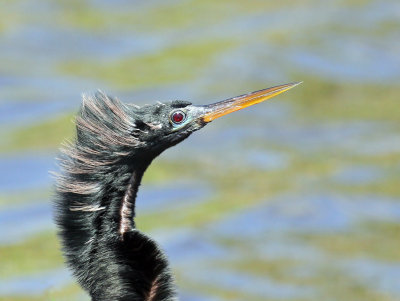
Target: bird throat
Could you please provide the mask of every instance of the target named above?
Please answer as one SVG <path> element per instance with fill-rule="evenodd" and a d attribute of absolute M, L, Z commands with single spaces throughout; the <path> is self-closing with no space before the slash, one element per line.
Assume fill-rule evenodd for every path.
<path fill-rule="evenodd" d="M 140 169 L 135 169 L 132 173 L 128 184 L 127 189 L 122 199 L 122 202 L 120 208 L 120 212 L 119 233 L 122 241 L 123 240 L 124 234 L 128 232 L 133 230 L 135 226 L 133 220 L 135 213 L 135 201 L 144 171 Z"/>

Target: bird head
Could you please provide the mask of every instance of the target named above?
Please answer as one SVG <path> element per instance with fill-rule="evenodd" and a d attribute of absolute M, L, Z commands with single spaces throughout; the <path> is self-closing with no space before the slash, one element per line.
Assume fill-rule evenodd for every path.
<path fill-rule="evenodd" d="M 150 152 L 159 153 L 168 148 L 182 141 L 195 131 L 201 129 L 206 123 L 200 117 L 202 110 L 200 106 L 194 106 L 191 102 L 177 100 L 171 102 L 159 103 L 152 105 L 146 105 L 142 107 L 132 106 L 131 116 L 133 116 L 133 128 L 132 135 L 140 141 L 140 146 Z"/>
<path fill-rule="evenodd" d="M 291 83 L 257 91 L 228 99 L 207 105 L 194 105 L 190 102 L 186 101 L 175 101 L 164 103 L 159 103 L 152 105 L 148 105 L 141 107 L 131 106 L 135 126 L 132 133 L 140 141 L 142 146 L 152 152 L 159 153 L 168 148 L 180 142 L 186 138 L 192 133 L 200 129 L 210 122 L 218 118 L 233 112 L 266 100 L 286 91 L 300 83 Z"/>

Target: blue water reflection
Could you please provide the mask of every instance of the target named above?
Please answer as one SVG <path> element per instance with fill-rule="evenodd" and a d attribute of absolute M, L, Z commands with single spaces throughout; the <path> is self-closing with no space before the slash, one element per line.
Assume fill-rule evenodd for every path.
<path fill-rule="evenodd" d="M 41 188 L 47 187 L 51 181 L 49 170 L 56 170 L 56 163 L 54 159 L 54 153 L 53 155 L 38 153 L 21 153 L 17 155 L 8 155 L 0 158 L 0 192 L 5 193 L 20 192 L 25 190 Z"/>
<path fill-rule="evenodd" d="M 212 227 L 214 232 L 224 236 L 236 237 L 237 233 L 237 225 L 240 225 L 240 233 L 245 237 L 257 237 L 264 234 L 271 233 L 319 233 L 349 230 L 349 227 L 354 225 L 363 221 L 391 221 L 395 222 L 400 221 L 400 205 L 399 200 L 375 195 L 355 195 L 322 194 L 310 195 L 306 195 L 296 196 L 284 196 L 243 212 L 220 222 L 216 227 Z"/>

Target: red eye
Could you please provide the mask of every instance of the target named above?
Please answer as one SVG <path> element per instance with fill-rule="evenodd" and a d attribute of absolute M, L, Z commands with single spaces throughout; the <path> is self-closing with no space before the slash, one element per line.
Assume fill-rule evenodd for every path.
<path fill-rule="evenodd" d="M 173 123 L 178 124 L 182 123 L 184 120 L 186 116 L 182 111 L 177 111 L 172 114 L 171 118 L 173 122 Z"/>

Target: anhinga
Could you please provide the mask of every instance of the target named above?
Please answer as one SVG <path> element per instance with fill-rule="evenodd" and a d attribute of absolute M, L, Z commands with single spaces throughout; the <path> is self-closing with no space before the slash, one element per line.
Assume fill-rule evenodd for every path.
<path fill-rule="evenodd" d="M 127 300 L 177 300 L 176 293 L 166 257 L 155 241 L 135 228 L 135 200 L 143 174 L 154 158 L 168 148 L 184 140 L 193 132 L 200 129 L 213 120 L 227 114 L 266 100 L 292 88 L 299 83 L 291 83 L 258 91 L 204 106 L 198 106 L 186 101 L 175 101 L 139 107 L 134 105 L 124 104 L 117 99 L 98 92 L 92 96 L 84 97 L 80 111 L 76 119 L 76 138 L 74 142 L 66 146 L 61 157 L 61 172 L 57 180 L 57 195 L 55 203 L 55 217 L 66 261 L 81 285 L 95 301 Z"/>

